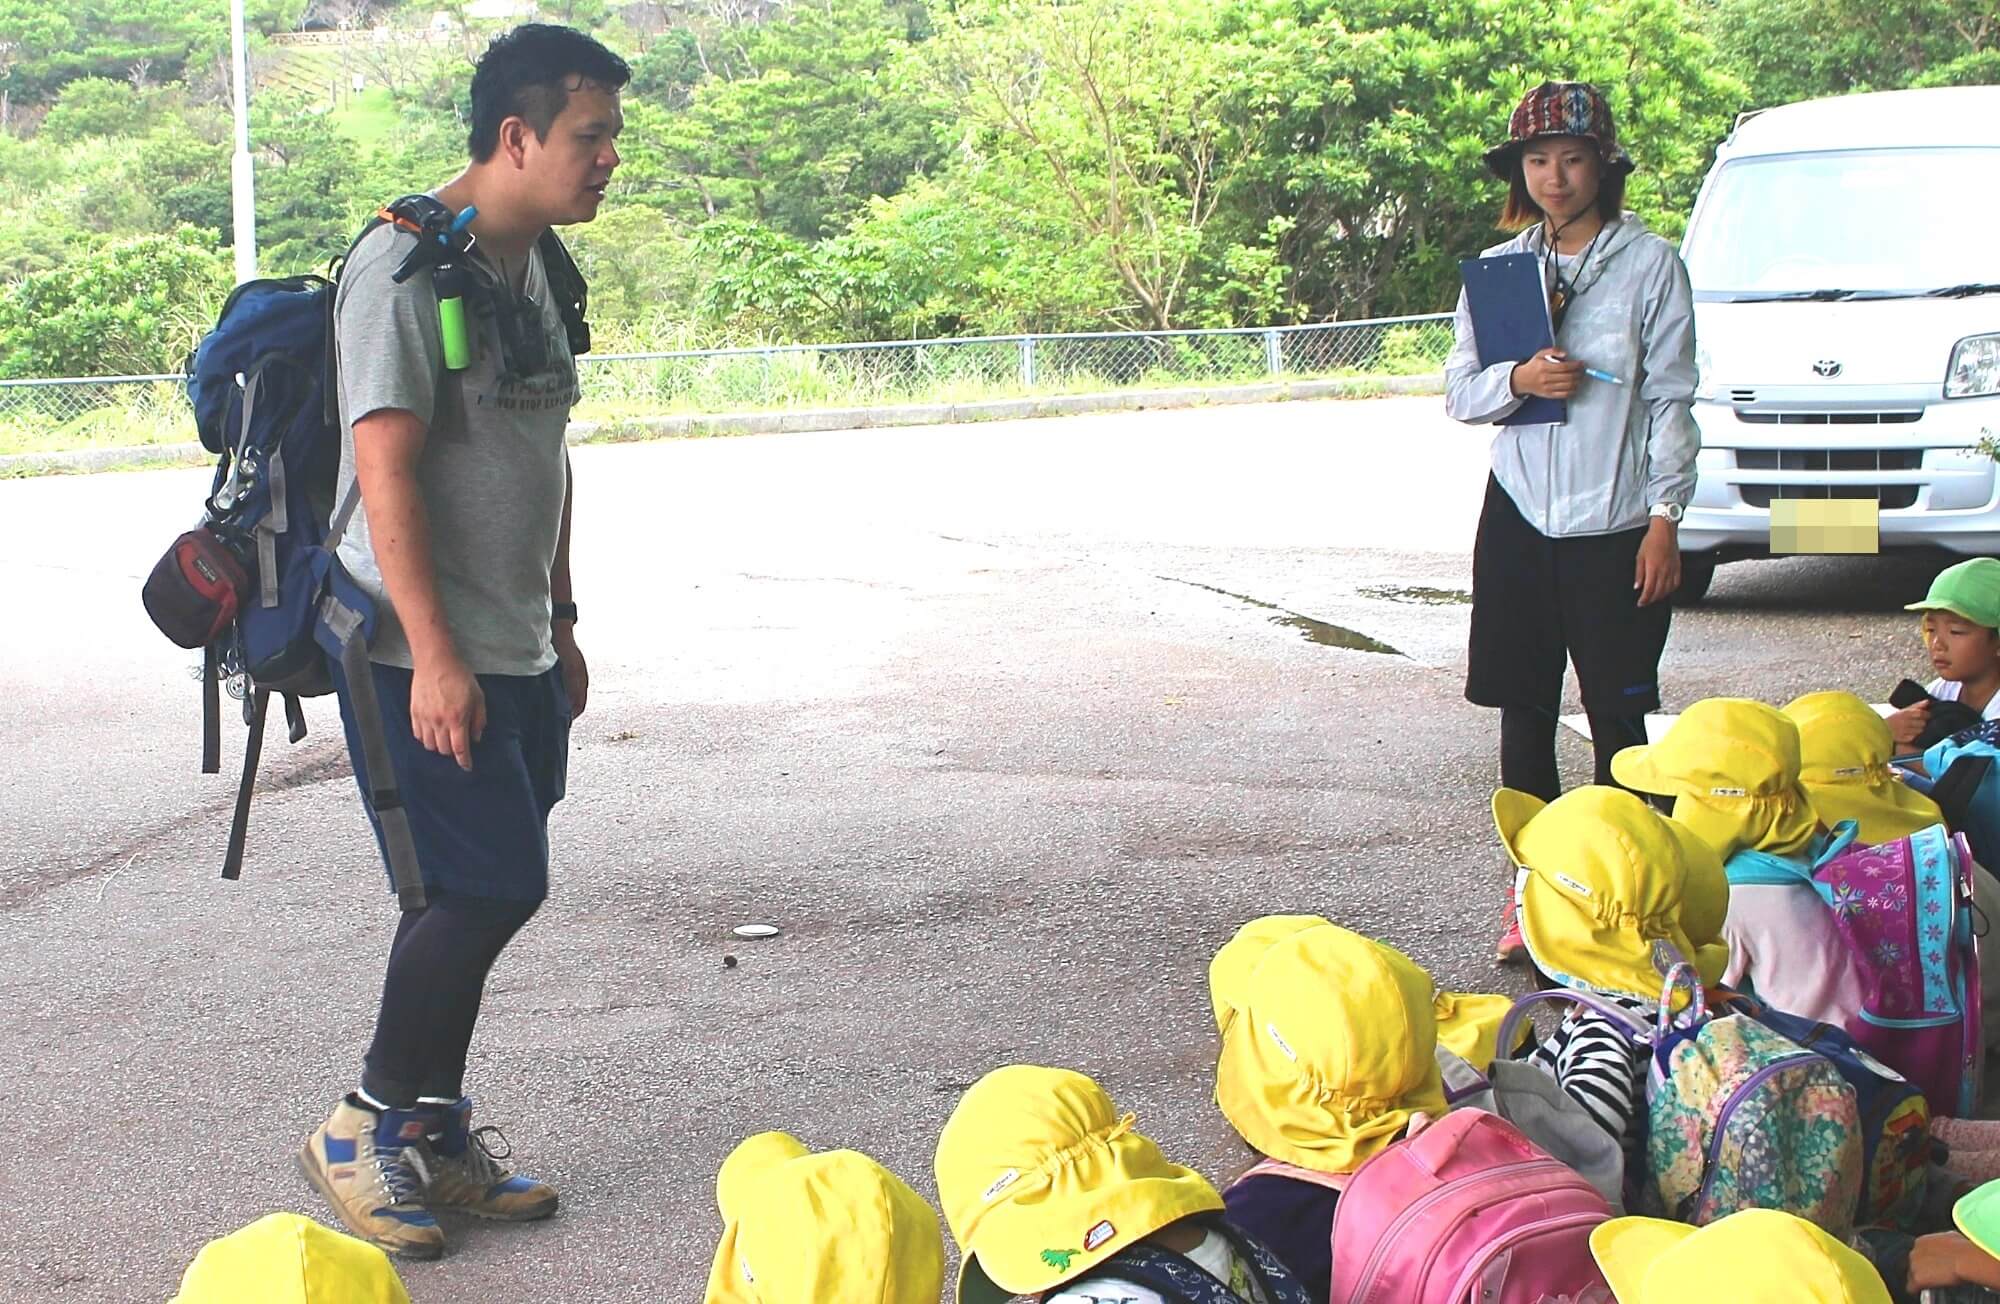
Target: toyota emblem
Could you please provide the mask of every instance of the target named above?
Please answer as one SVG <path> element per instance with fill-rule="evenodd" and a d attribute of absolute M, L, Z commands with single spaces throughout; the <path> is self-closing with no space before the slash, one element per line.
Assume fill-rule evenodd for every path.
<path fill-rule="evenodd" d="M 1823 359 L 1816 362 L 1813 366 L 1814 372 L 1822 378 L 1833 378 L 1839 376 L 1843 369 L 1843 364 L 1837 360 Z"/>

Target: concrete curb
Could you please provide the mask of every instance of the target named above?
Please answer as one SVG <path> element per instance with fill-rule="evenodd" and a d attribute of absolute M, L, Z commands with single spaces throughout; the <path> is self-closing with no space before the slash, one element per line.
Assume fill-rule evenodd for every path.
<path fill-rule="evenodd" d="M 603 422 L 572 422 L 566 434 L 571 444 L 899 427 L 1042 418 L 1076 414 L 1394 395 L 1436 395 L 1444 391 L 1441 373 L 1420 376 L 1283 381 L 1229 387 L 1134 390 L 955 403 L 662 416 Z M 0 479 L 53 474 L 85 474 L 108 470 L 203 465 L 214 457 L 197 443 L 173 444 L 0 456 Z"/>

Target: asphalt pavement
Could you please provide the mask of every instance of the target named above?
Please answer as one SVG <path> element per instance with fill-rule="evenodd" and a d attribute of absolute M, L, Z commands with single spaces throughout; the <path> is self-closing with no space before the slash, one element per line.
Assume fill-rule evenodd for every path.
<path fill-rule="evenodd" d="M 1497 774 L 1496 719 L 1461 699 L 1471 537 L 1485 477 L 1485 438 L 1445 421 L 1434 398 L 1104 415 L 1050 421 L 585 447 L 577 451 L 576 582 L 593 688 L 553 827 L 555 893 L 494 973 L 468 1085 L 526 1170 L 559 1186 L 564 1210 L 545 1225 L 448 1224 L 450 1256 L 403 1272 L 416 1303 L 698 1300 L 717 1234 L 712 1177 L 735 1140 L 768 1127 L 872 1153 L 929 1195 L 931 1147 L 959 1092 L 989 1068 L 1023 1060 L 1090 1071 L 1169 1153 L 1226 1181 L 1244 1156 L 1211 1105 L 1206 961 L 1237 925 L 1261 913 L 1314 911 L 1402 947 L 1448 986 L 1513 991 L 1519 980 L 1490 962 L 1505 875 L 1486 807 Z M 201 1243 L 275 1209 L 330 1216 L 293 1170 L 292 1152 L 355 1079 L 394 919 L 328 701 L 309 703 L 310 737 L 291 747 L 273 730 L 241 882 L 217 880 L 236 776 L 199 776 L 195 664 L 146 622 L 137 589 L 156 556 L 196 513 L 205 474 L 171 471 L 0 482 L 1 644 L 0 1094 L 14 1103 L 0 1142 L 0 1300 L 164 1300 Z M 1662 675 L 1671 709 L 1719 692 L 1773 701 L 1832 686 L 1877 698 L 1924 665 L 1904 603 L 1921 594 L 1940 557 L 1726 566 L 1706 607 L 1678 614 Z M 1587 746 L 1565 736 L 1568 777 L 1587 778 Z M 774 923 L 776 940 L 739 941 L 731 928 Z"/>

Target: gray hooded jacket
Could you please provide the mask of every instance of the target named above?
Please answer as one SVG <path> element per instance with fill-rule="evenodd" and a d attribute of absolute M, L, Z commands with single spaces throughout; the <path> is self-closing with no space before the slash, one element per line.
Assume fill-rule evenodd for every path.
<path fill-rule="evenodd" d="M 1654 504 L 1686 505 L 1693 496 L 1699 435 L 1690 411 L 1696 380 L 1693 306 L 1689 277 L 1675 249 L 1629 213 L 1606 230 L 1597 250 L 1567 277 L 1578 288 L 1555 343 L 1573 359 L 1626 380 L 1623 386 L 1585 378 L 1569 400 L 1567 423 L 1500 427 L 1490 456 L 1494 474 L 1529 523 L 1550 537 L 1600 535 L 1644 526 Z M 1447 411 L 1454 419 L 1471 424 L 1495 423 L 1522 405 L 1509 388 L 1513 362 L 1480 368 L 1466 298 L 1461 291 L 1456 318 L 1456 343 L 1446 365 Z M 1540 224 L 1485 253 L 1489 255 L 1546 252 Z"/>

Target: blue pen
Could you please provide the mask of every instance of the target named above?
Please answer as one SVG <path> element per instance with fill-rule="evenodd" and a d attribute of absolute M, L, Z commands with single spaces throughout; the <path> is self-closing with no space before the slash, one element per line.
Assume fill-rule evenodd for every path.
<path fill-rule="evenodd" d="M 1585 366 L 1582 374 L 1597 380 L 1622 386 L 1626 383 L 1620 378 L 1602 370 Z"/>

